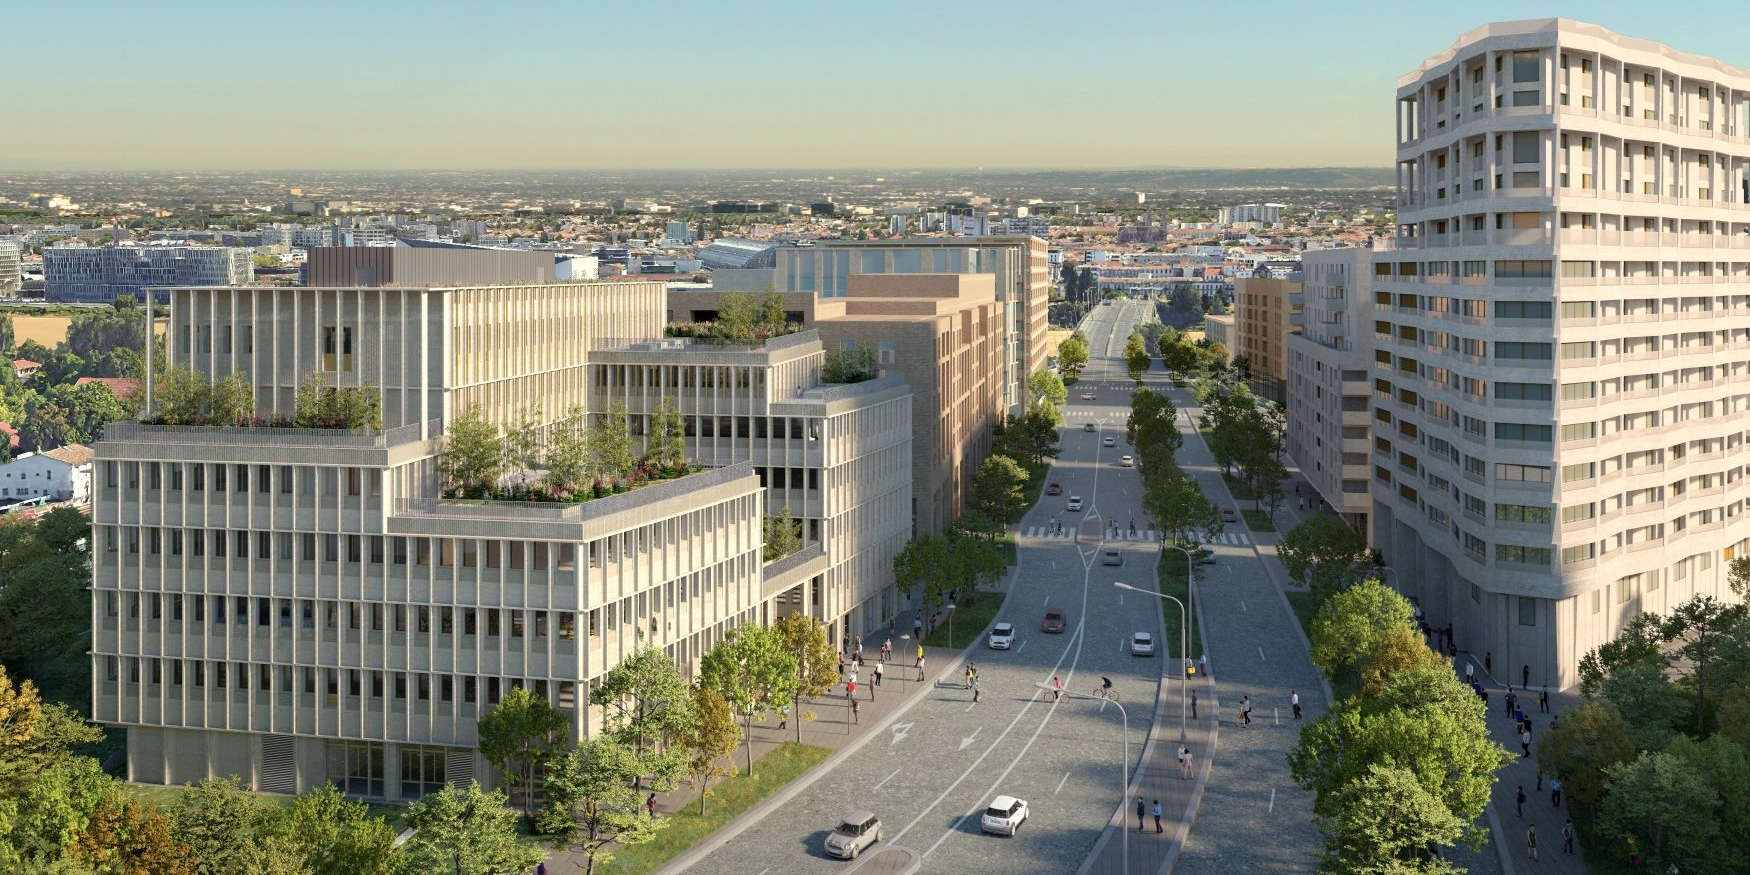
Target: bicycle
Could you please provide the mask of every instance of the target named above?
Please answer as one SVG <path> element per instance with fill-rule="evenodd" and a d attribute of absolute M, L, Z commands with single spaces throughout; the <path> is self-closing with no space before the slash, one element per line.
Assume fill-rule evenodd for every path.
<path fill-rule="evenodd" d="M 1115 702 L 1119 702 L 1119 695 L 1115 689 L 1110 689 L 1103 687 L 1095 687 L 1091 694 L 1092 697 Z"/>

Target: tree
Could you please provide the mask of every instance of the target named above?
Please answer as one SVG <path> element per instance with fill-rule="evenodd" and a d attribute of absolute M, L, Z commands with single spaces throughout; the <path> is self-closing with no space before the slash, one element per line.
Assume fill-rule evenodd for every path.
<path fill-rule="evenodd" d="M 1169 454 L 1176 454 L 1182 446 L 1183 438 L 1177 427 L 1177 409 L 1165 395 L 1146 388 L 1135 390 L 1132 396 L 1131 410 L 1126 421 L 1126 433 L 1127 441 L 1138 448 L 1158 444 L 1164 447 Z"/>
<path fill-rule="evenodd" d="M 1035 402 L 1042 401 L 1061 408 L 1067 401 L 1067 389 L 1062 380 L 1057 374 L 1042 368 L 1030 375 L 1028 379 L 1029 395 Z"/>
<path fill-rule="evenodd" d="M 754 719 L 766 719 L 780 703 L 792 701 L 798 681 L 796 656 L 790 652 L 776 630 L 759 625 L 745 624 L 736 627 L 702 658 L 699 673 L 699 684 L 719 692 L 743 721 L 749 776 L 754 774 L 751 746 L 751 724 Z"/>
<path fill-rule="evenodd" d="M 652 424 L 649 454 L 652 460 L 660 467 L 667 469 L 677 469 L 686 466 L 685 423 L 673 396 L 665 397 L 652 418 Z"/>
<path fill-rule="evenodd" d="M 498 426 L 486 420 L 478 403 L 473 403 L 452 423 L 439 457 L 439 467 L 446 491 L 461 497 L 475 498 L 484 497 L 497 486 L 505 467 L 505 453 Z"/>
<path fill-rule="evenodd" d="M 565 743 L 569 730 L 565 715 L 554 708 L 548 700 L 521 686 L 513 686 L 496 707 L 478 720 L 477 730 L 480 751 L 487 760 L 507 775 L 509 785 L 521 793 L 523 817 L 532 819 L 537 769 Z"/>
<path fill-rule="evenodd" d="M 615 479 L 626 477 L 632 468 L 634 460 L 630 435 L 627 424 L 627 412 L 623 402 L 614 400 L 589 431 L 588 439 L 594 476 Z"/>
<path fill-rule="evenodd" d="M 302 855 L 304 864 L 313 875 L 394 875 L 402 854 L 395 843 L 396 833 L 382 817 L 369 817 L 367 804 L 346 799 L 336 786 L 327 784 L 296 797 L 277 829 Z"/>
<path fill-rule="evenodd" d="M 72 756 L 48 766 L 11 792 L 0 793 L 0 872 L 53 871 L 57 865 L 69 865 L 68 854 L 98 806 L 114 789 L 114 781 L 101 770 L 97 760 L 87 756 Z"/>
<path fill-rule="evenodd" d="M 14 324 L 10 314 L 0 314 L 0 353 L 4 353 L 10 356 L 16 347 L 16 336 Z"/>
<path fill-rule="evenodd" d="M 90 598 L 85 590 L 90 581 L 88 561 L 82 553 L 61 554 L 38 550 L 17 551 L 21 556 L 9 556 L 0 565 L 6 566 L 5 586 L 0 589 L 0 660 L 16 668 L 26 668 L 31 677 L 42 678 L 49 660 L 56 655 L 76 652 L 83 647 L 87 638 L 85 631 L 89 621 Z M 23 556 L 38 557 L 20 565 L 15 563 Z"/>
<path fill-rule="evenodd" d="M 974 507 L 968 509 L 948 524 L 948 534 L 953 540 L 968 539 L 992 541 L 1004 532 L 1003 525 L 990 517 L 982 511 Z"/>
<path fill-rule="evenodd" d="M 541 412 L 538 405 L 531 404 L 524 407 L 519 413 L 515 422 L 504 432 L 502 443 L 509 467 L 515 470 L 525 487 L 532 471 L 543 467 L 543 443 L 541 433 Z"/>
<path fill-rule="evenodd" d="M 1669 864 L 1693 871 L 1705 871 L 1703 864 L 1709 861 L 1718 832 L 1718 820 L 1704 815 L 1717 809 L 1720 797 L 1707 776 L 1697 773 L 1688 762 L 1670 753 L 1642 751 L 1634 761 L 1610 766 L 1606 772 L 1606 788 L 1598 819 L 1598 832 L 1602 837 L 1633 841 L 1647 850 L 1647 860 L 1657 872 Z"/>
<path fill-rule="evenodd" d="M 826 355 L 822 367 L 821 382 L 835 384 L 856 383 L 876 378 L 878 371 L 877 359 L 873 351 L 865 344 L 859 342 L 854 347 L 829 350 Z"/>
<path fill-rule="evenodd" d="M 1180 283 L 1173 286 L 1167 302 L 1158 306 L 1159 317 L 1162 322 L 1178 328 L 1184 328 L 1196 325 L 1203 319 L 1203 298 L 1188 283 Z"/>
<path fill-rule="evenodd" d="M 1310 572 L 1310 586 L 1315 604 L 1321 604 L 1353 579 L 1354 569 L 1367 558 L 1368 550 L 1366 541 L 1338 517 L 1327 514 L 1315 514 L 1302 521 L 1285 533 L 1277 548 L 1277 554 L 1290 578 L 1298 582 L 1307 580 Z"/>
<path fill-rule="evenodd" d="M 1088 361 L 1088 347 L 1085 339 L 1077 332 L 1060 343 L 1058 349 L 1059 367 L 1066 381 L 1072 382 L 1079 378 Z"/>
<path fill-rule="evenodd" d="M 255 855 L 254 833 L 266 820 L 269 813 L 260 800 L 244 791 L 237 777 L 219 778 L 213 777 L 193 785 L 177 797 L 171 816 L 177 837 L 189 847 L 198 875 L 227 875 L 240 871 Z"/>
<path fill-rule="evenodd" d="M 741 730 L 736 724 L 729 705 L 718 690 L 696 686 L 693 690 L 694 707 L 699 717 L 692 731 L 684 740 L 688 753 L 688 771 L 700 789 L 700 815 L 704 816 L 707 797 L 711 795 L 708 784 L 713 778 L 733 775 L 737 772 L 730 758 L 740 741 Z"/>
<path fill-rule="evenodd" d="M 44 547 L 55 553 L 65 555 L 83 552 L 81 542 L 89 542 L 92 528 L 90 518 L 76 508 L 63 506 L 49 511 L 36 520 L 34 536 Z"/>
<path fill-rule="evenodd" d="M 798 682 L 792 696 L 791 711 L 796 727 L 796 739 L 800 742 L 801 713 L 800 702 L 803 697 L 816 697 L 830 692 L 838 680 L 837 653 L 827 637 L 826 627 L 817 619 L 799 611 L 779 619 L 774 626 L 787 649 L 796 655 L 798 667 Z"/>
<path fill-rule="evenodd" d="M 1750 679 L 1744 679 L 1723 695 L 1716 715 L 1717 735 L 1733 740 L 1750 752 Z"/>
<path fill-rule="evenodd" d="M 1222 527 L 1218 508 L 1207 497 L 1195 481 L 1176 466 L 1150 460 L 1145 469 L 1144 509 L 1156 528 L 1170 534 L 1176 543 L 1201 542 Z"/>
<path fill-rule="evenodd" d="M 642 767 L 639 759 L 629 748 L 608 736 L 595 736 L 555 761 L 548 780 L 556 799 L 543 814 L 543 822 L 551 828 L 562 823 L 572 826 L 567 838 L 575 837 L 586 856 L 586 873 L 592 873 L 596 864 L 612 862 L 613 856 L 609 846 L 630 847 L 650 841 L 669 821 L 645 816 L 642 795 L 633 784 Z"/>
<path fill-rule="evenodd" d="M 1404 769 L 1413 774 L 1420 785 L 1466 825 L 1475 824 L 1487 802 L 1499 768 L 1511 761 L 1511 754 L 1490 738 L 1485 722 L 1485 705 L 1446 667 L 1419 666 L 1391 676 L 1375 696 L 1351 696 L 1302 729 L 1288 760 L 1295 782 L 1315 793 L 1314 812 L 1324 818 L 1341 817 L 1342 791 L 1377 765 Z"/>
<path fill-rule="evenodd" d="M 922 604 L 927 611 L 944 603 L 946 593 L 958 582 L 960 574 L 957 564 L 957 557 L 948 538 L 940 533 L 927 533 L 911 539 L 894 559 L 895 582 L 901 592 L 909 599 L 917 589 L 922 588 Z"/>
<path fill-rule="evenodd" d="M 1367 580 L 1334 594 L 1320 605 L 1309 631 L 1310 657 L 1326 677 L 1333 680 L 1346 672 L 1359 678 L 1366 673 L 1370 661 L 1378 655 L 1384 638 L 1397 629 L 1412 630 L 1413 608 L 1407 599 L 1374 580 Z"/>
<path fill-rule="evenodd" d="M 715 333 L 720 337 L 733 340 L 750 340 L 754 338 L 757 318 L 757 307 L 751 295 L 741 292 L 732 292 L 723 293 L 719 299 L 719 307 L 714 327 Z"/>
<path fill-rule="evenodd" d="M 501 791 L 485 792 L 474 782 L 465 789 L 447 785 L 408 806 L 405 819 L 417 831 L 405 847 L 408 871 L 427 873 L 452 872 L 456 875 L 497 875 L 502 872 L 527 870 L 546 855 L 539 847 L 517 841 L 517 813 L 508 808 L 506 795 Z"/>
<path fill-rule="evenodd" d="M 555 424 L 546 456 L 548 485 L 556 489 L 569 489 L 577 487 L 589 477 L 590 456 L 586 438 L 585 415 L 580 405 L 573 405 L 563 420 Z"/>
<path fill-rule="evenodd" d="M 1588 698 L 1595 698 L 1600 695 L 1605 679 L 1618 668 L 1642 661 L 1663 662 L 1663 622 L 1659 615 L 1652 613 L 1641 613 L 1628 621 L 1616 637 L 1587 653 L 1579 664 L 1580 687 L 1582 694 Z"/>
<path fill-rule="evenodd" d="M 1003 455 L 994 454 L 987 457 L 980 466 L 973 482 L 973 496 L 976 507 L 994 519 L 1004 523 L 1014 523 L 1025 511 L 1025 488 L 1030 476 L 1015 460 Z"/>
<path fill-rule="evenodd" d="M 210 419 L 220 425 L 247 424 L 254 414 L 255 408 L 254 390 L 247 375 L 241 371 L 233 371 L 230 375 L 212 383 L 209 392 Z"/>
<path fill-rule="evenodd" d="M 784 305 L 783 294 L 769 288 L 758 301 L 755 316 L 756 336 L 774 336 L 782 334 L 788 328 L 788 320 Z"/>
<path fill-rule="evenodd" d="M 1619 667 L 1608 675 L 1599 687 L 1599 699 L 1610 705 L 1623 720 L 1636 749 L 1663 749 L 1685 722 L 1686 703 L 1684 697 L 1669 680 L 1663 660 L 1650 658 Z"/>
<path fill-rule="evenodd" d="M 1407 625 L 1387 628 L 1372 642 L 1359 665 L 1359 679 L 1361 692 L 1365 695 L 1376 694 L 1392 676 L 1419 666 L 1428 666 L 1444 669 L 1450 667 L 1445 659 L 1428 646 L 1419 631 Z"/>
<path fill-rule="evenodd" d="M 1334 875 L 1412 875 L 1451 875 L 1462 871 L 1442 859 L 1428 857 L 1426 848 L 1454 844 L 1464 835 L 1465 825 L 1438 797 L 1428 791 L 1409 769 L 1373 764 L 1354 781 L 1336 790 L 1333 816 L 1318 818 L 1325 837 L 1325 855 L 1320 861 L 1319 872 Z"/>
<path fill-rule="evenodd" d="M 1589 701 L 1565 715 L 1559 725 L 1545 732 L 1537 742 L 1535 751 L 1540 769 L 1545 774 L 1562 776 L 1565 791 L 1572 802 L 1587 809 L 1592 819 L 1596 820 L 1600 803 L 1604 796 L 1606 779 L 1609 768 L 1634 759 L 1635 749 L 1625 724 L 1611 708 L 1595 701 Z"/>
<path fill-rule="evenodd" d="M 675 740 L 688 734 L 697 718 L 688 687 L 673 659 L 656 647 L 640 647 L 610 670 L 591 692 L 591 703 L 603 708 L 604 732 L 631 751 L 640 769 L 633 781 L 633 789 L 640 789 L 647 777 L 654 789 L 665 792 L 672 789 L 686 771 L 686 750 Z"/>
<path fill-rule="evenodd" d="M 1046 458 L 1054 456 L 1060 451 L 1060 440 L 1058 429 L 1062 421 L 1062 409 L 1046 404 L 1032 404 L 1019 417 L 1003 426 L 997 437 L 994 451 L 1036 466 L 1042 464 Z"/>
<path fill-rule="evenodd" d="M 72 856 L 95 871 L 120 875 L 195 875 L 196 869 L 191 849 L 177 838 L 167 817 L 156 809 L 115 789 L 97 806 L 73 847 Z"/>
<path fill-rule="evenodd" d="M 1688 676 L 1693 682 L 1696 694 L 1695 733 L 1699 736 L 1705 733 L 1707 709 L 1707 669 L 1721 656 L 1720 651 L 1727 630 L 1744 625 L 1750 620 L 1750 609 L 1743 603 L 1733 604 L 1723 603 L 1709 595 L 1698 595 L 1677 606 L 1662 627 L 1663 638 L 1678 644 L 1674 654 L 1692 666 Z"/>
<path fill-rule="evenodd" d="M 1129 337 L 1124 351 L 1124 355 L 1129 375 L 1134 382 L 1140 383 L 1143 374 L 1148 370 L 1151 363 L 1151 358 L 1148 354 L 1143 336 L 1139 333 L 1133 332 Z"/>
<path fill-rule="evenodd" d="M 958 578 L 951 592 L 968 604 L 976 599 L 978 590 L 995 586 L 1008 567 L 1007 559 L 994 541 L 985 539 L 955 538 L 950 541 L 955 559 L 954 567 L 958 572 Z"/>
<path fill-rule="evenodd" d="M 779 515 L 765 515 L 763 525 L 763 547 L 762 560 L 767 563 L 773 562 L 799 551 L 802 547 L 799 521 L 793 519 L 789 507 L 785 506 Z"/>

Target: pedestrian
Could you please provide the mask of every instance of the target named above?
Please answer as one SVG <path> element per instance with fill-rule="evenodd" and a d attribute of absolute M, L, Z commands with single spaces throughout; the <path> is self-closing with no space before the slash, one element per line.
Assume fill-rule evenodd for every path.
<path fill-rule="evenodd" d="M 884 662 L 877 662 L 872 671 L 872 687 L 879 687 L 881 682 L 882 676 L 884 672 Z"/>
<path fill-rule="evenodd" d="M 1302 711 L 1299 697 L 1297 691 L 1291 690 L 1291 704 L 1293 712 L 1293 718 L 1298 721 L 1302 719 Z"/>
<path fill-rule="evenodd" d="M 1523 820 L 1523 805 L 1527 796 L 1522 785 L 1517 787 L 1515 796 L 1516 804 L 1516 814 Z"/>
<path fill-rule="evenodd" d="M 917 667 L 919 671 L 919 682 L 923 682 L 925 679 L 925 658 L 920 654 L 917 660 Z"/>
<path fill-rule="evenodd" d="M 883 643 L 880 654 L 880 662 L 885 663 L 891 654 L 892 646 L 892 641 L 890 636 Z"/>
<path fill-rule="evenodd" d="M 861 660 L 862 651 L 863 647 L 862 640 L 860 635 L 856 635 L 854 638 L 854 647 L 859 663 Z"/>
<path fill-rule="evenodd" d="M 1550 784 L 1552 803 L 1553 807 L 1560 808 L 1562 803 L 1562 783 L 1557 775 L 1551 778 Z"/>
<path fill-rule="evenodd" d="M 1250 710 L 1249 696 L 1242 696 L 1238 705 L 1240 721 L 1240 726 L 1249 727 L 1250 721 L 1249 715 Z"/>
<path fill-rule="evenodd" d="M 1488 704 L 1488 690 L 1479 687 L 1479 693 L 1486 711 Z"/>
<path fill-rule="evenodd" d="M 1189 777 L 1194 771 L 1194 755 L 1188 746 L 1184 750 L 1184 761 L 1185 777 Z"/>
<path fill-rule="evenodd" d="M 649 817 L 653 818 L 657 815 L 655 811 L 656 805 L 656 795 L 653 791 L 647 797 L 645 805 Z"/>
<path fill-rule="evenodd" d="M 1182 780 L 1186 777 L 1185 749 L 1182 745 L 1176 752 L 1176 759 L 1180 776 Z"/>
<path fill-rule="evenodd" d="M 1522 666 L 1522 687 L 1527 688 L 1529 687 L 1529 680 L 1530 668 L 1528 664 Z"/>
<path fill-rule="evenodd" d="M 1162 809 L 1160 801 L 1157 799 L 1153 801 L 1152 812 L 1156 829 L 1156 833 L 1160 834 L 1164 832 L 1164 828 L 1162 824 Z"/>
<path fill-rule="evenodd" d="M 1547 684 L 1540 689 L 1538 700 L 1540 709 L 1542 713 L 1549 713 Z"/>
<path fill-rule="evenodd" d="M 846 674 L 846 667 L 843 653 L 839 653 L 837 660 L 837 668 L 839 676 L 843 679 Z"/>
<path fill-rule="evenodd" d="M 1529 749 L 1531 742 L 1531 732 L 1527 729 L 1522 729 L 1521 734 L 1522 758 L 1530 757 Z"/>
<path fill-rule="evenodd" d="M 1574 831 L 1571 819 L 1567 819 L 1564 824 L 1561 833 L 1563 841 L 1562 852 L 1566 855 L 1574 855 Z"/>
<path fill-rule="evenodd" d="M 1538 857 L 1537 838 L 1535 824 L 1528 825 L 1527 836 L 1527 852 L 1533 861 L 1537 861 Z"/>
<path fill-rule="evenodd" d="M 914 617 L 913 629 L 914 633 L 914 639 L 920 641 L 920 648 L 921 650 L 922 630 L 922 625 L 923 625 L 921 617 Z"/>
<path fill-rule="evenodd" d="M 535 875 L 546 875 L 546 868 L 544 862 L 538 863 L 535 871 Z"/>
<path fill-rule="evenodd" d="M 1196 691 L 1192 691 L 1190 695 L 1190 701 L 1191 715 L 1193 719 L 1197 719 L 1197 695 Z"/>
<path fill-rule="evenodd" d="M 975 670 L 970 660 L 964 672 L 965 679 L 964 688 L 971 689 L 975 675 Z"/>
<path fill-rule="evenodd" d="M 1492 651 L 1490 651 L 1485 653 L 1484 664 L 1485 675 L 1491 677 L 1492 677 Z"/>
<path fill-rule="evenodd" d="M 1543 788 L 1543 783 L 1544 777 L 1541 771 L 1541 767 L 1539 767 L 1536 774 L 1536 784 L 1534 788 L 1534 792 L 1541 792 Z"/>
<path fill-rule="evenodd" d="M 1146 807 L 1145 803 L 1142 797 L 1138 796 L 1136 800 L 1136 815 L 1138 819 L 1138 832 L 1143 832 L 1145 827 Z"/>
<path fill-rule="evenodd" d="M 788 704 L 780 706 L 779 712 L 780 714 L 780 721 L 778 727 L 780 731 L 785 729 L 787 725 Z"/>
<path fill-rule="evenodd" d="M 854 679 L 847 683 L 847 696 L 854 700 L 855 696 L 856 683 Z"/>
<path fill-rule="evenodd" d="M 1063 687 L 1061 679 L 1057 676 L 1053 676 L 1053 685 L 1054 703 L 1060 699 Z"/>
<path fill-rule="evenodd" d="M 920 640 L 920 642 L 916 649 L 916 654 L 917 664 L 921 667 L 923 663 L 924 655 L 924 649 Z"/>
<path fill-rule="evenodd" d="M 1475 684 L 1474 672 L 1475 664 L 1467 659 L 1465 667 L 1465 679 L 1468 684 Z"/>
<path fill-rule="evenodd" d="M 972 684 L 973 700 L 974 704 L 978 703 L 980 696 L 980 689 L 976 677 L 975 677 Z"/>
<path fill-rule="evenodd" d="M 1505 708 L 1508 715 L 1513 715 L 1517 696 L 1510 686 L 1504 699 Z"/>
<path fill-rule="evenodd" d="M 851 708 L 854 724 L 860 723 L 859 703 L 856 699 L 852 698 L 851 703 Z"/>
<path fill-rule="evenodd" d="M 1200 676 L 1208 678 L 1208 662 L 1207 653 L 1202 653 L 1198 660 L 1198 672 Z"/>

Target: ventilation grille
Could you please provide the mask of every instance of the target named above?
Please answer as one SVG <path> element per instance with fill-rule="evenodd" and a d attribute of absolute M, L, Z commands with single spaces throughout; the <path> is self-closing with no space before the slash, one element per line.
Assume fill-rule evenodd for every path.
<path fill-rule="evenodd" d="M 262 761 L 260 777 L 260 791 L 269 793 L 293 794 L 297 792 L 296 764 L 294 739 L 288 736 L 262 736 Z"/>
<path fill-rule="evenodd" d="M 475 780 L 474 767 L 474 756 L 472 751 L 446 753 L 446 782 L 459 787 L 465 787 Z"/>

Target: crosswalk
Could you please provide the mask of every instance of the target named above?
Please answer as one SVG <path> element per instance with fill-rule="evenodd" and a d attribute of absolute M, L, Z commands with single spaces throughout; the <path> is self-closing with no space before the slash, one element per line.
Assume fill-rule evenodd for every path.
<path fill-rule="evenodd" d="M 1068 540 L 1073 539 L 1075 532 L 1074 527 L 1066 527 L 1060 532 L 1053 526 L 1029 526 L 1022 533 L 1025 537 L 1037 539 L 1055 539 Z M 1222 532 L 1210 536 L 1204 543 L 1237 546 L 1246 546 L 1251 544 L 1249 535 L 1241 532 Z M 1109 540 L 1139 542 L 1155 542 L 1161 540 L 1162 533 L 1155 530 L 1138 530 L 1135 534 L 1122 529 L 1116 537 L 1107 537 L 1102 540 Z"/>

